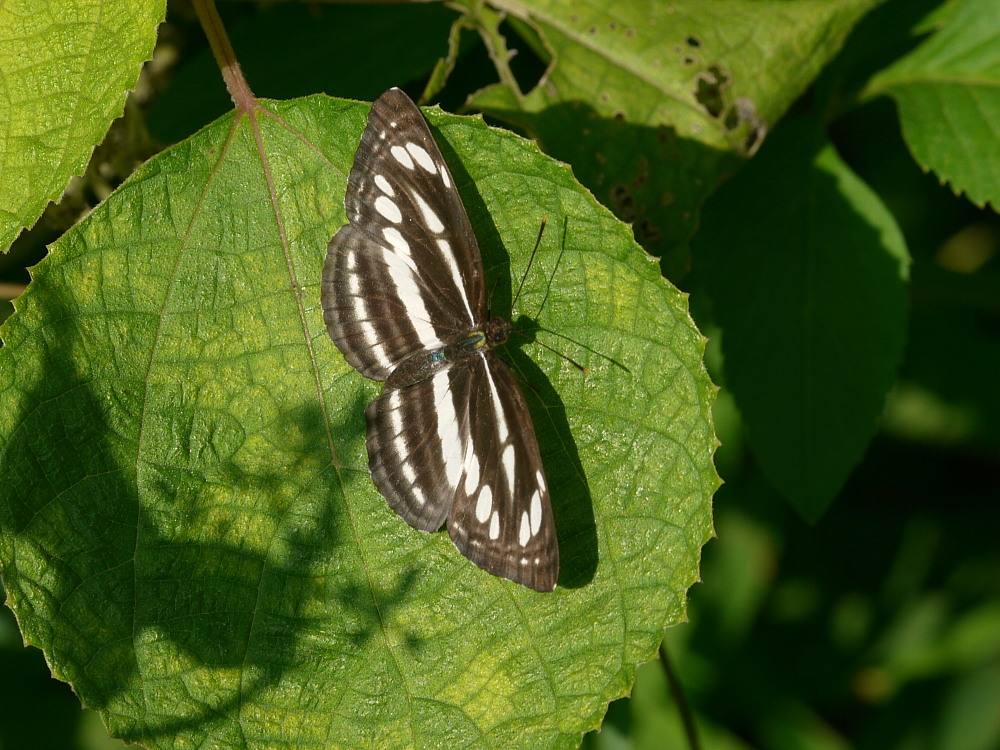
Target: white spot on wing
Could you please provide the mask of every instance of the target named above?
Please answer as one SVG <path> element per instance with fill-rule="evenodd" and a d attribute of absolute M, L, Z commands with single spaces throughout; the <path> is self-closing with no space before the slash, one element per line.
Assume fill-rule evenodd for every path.
<path fill-rule="evenodd" d="M 408 453 L 407 443 L 404 435 L 398 434 L 393 442 L 393 450 L 395 453 L 396 457 L 406 456 Z"/>
<path fill-rule="evenodd" d="M 462 280 L 461 275 L 450 244 L 447 239 L 438 239 L 438 245 L 451 273 L 453 283 L 459 291 L 469 317 L 470 324 L 475 325 L 476 321 L 471 309 L 471 305 Z"/>
<path fill-rule="evenodd" d="M 530 517 L 531 537 L 538 533 L 541 523 L 542 511 L 540 491 L 536 490 L 532 497 L 530 507 Z"/>
<path fill-rule="evenodd" d="M 374 181 L 377 187 L 384 193 L 390 197 L 394 197 L 395 193 L 391 185 L 383 175 L 379 174 L 374 177 Z"/>
<path fill-rule="evenodd" d="M 376 200 L 374 205 L 377 212 L 389 221 L 399 224 L 402 219 L 402 215 L 397 205 L 389 198 L 385 196 L 379 196 Z"/>
<path fill-rule="evenodd" d="M 464 488 L 467 495 L 471 495 L 479 484 L 480 474 L 480 463 L 478 457 L 474 454 L 472 441 L 470 440 L 468 446 L 465 464 L 466 470 L 466 475 Z"/>
<path fill-rule="evenodd" d="M 392 362 L 386 355 L 382 346 L 377 343 L 381 341 L 380 335 L 376 330 L 371 320 L 363 319 L 358 322 L 366 342 L 370 344 L 370 348 L 368 351 L 375 359 L 377 364 L 383 369 L 390 370 L 392 366 Z"/>
<path fill-rule="evenodd" d="M 388 268 L 390 277 L 395 285 L 397 294 L 404 306 L 407 317 L 411 322 L 422 344 L 427 348 L 437 348 L 443 345 L 430 325 L 420 325 L 420 323 L 429 323 L 429 315 L 412 267 L 412 260 L 408 257 L 402 257 L 386 248 L 380 248 L 382 257 Z"/>
<path fill-rule="evenodd" d="M 477 520 L 484 524 L 487 521 L 492 509 L 492 491 L 489 485 L 484 485 L 479 494 L 475 510 Z"/>
<path fill-rule="evenodd" d="M 493 377 L 492 373 L 487 366 L 487 378 L 489 382 L 491 391 L 499 437 L 501 443 L 505 443 L 509 436 L 509 429 L 506 422 L 506 418 Z"/>
<path fill-rule="evenodd" d="M 422 197 L 418 191 L 412 191 L 412 196 L 420 211 L 425 223 L 430 231 L 435 234 L 441 234 L 445 228 L 441 220 Z"/>
<path fill-rule="evenodd" d="M 494 510 L 490 520 L 489 537 L 491 540 L 495 540 L 499 538 L 499 518 L 498 513 Z"/>
<path fill-rule="evenodd" d="M 546 488 L 546 483 L 545 478 L 541 470 L 536 470 L 536 480 L 539 488 L 543 493 Z"/>
<path fill-rule="evenodd" d="M 416 479 L 416 473 L 412 465 L 408 462 L 404 462 L 401 467 L 402 472 L 404 477 L 408 483 L 412 485 Z"/>
<path fill-rule="evenodd" d="M 417 504 L 417 505 L 422 506 L 426 503 L 426 496 L 421 488 L 417 486 L 412 486 L 410 489 L 411 496 Z"/>
<path fill-rule="evenodd" d="M 532 535 L 530 525 L 529 514 L 526 511 L 522 513 L 519 529 L 519 542 L 522 547 L 526 546 Z"/>
<path fill-rule="evenodd" d="M 504 471 L 506 476 L 507 486 L 512 495 L 514 490 L 515 470 L 515 452 L 513 444 L 508 444 L 504 450 L 502 456 L 502 462 Z"/>
<path fill-rule="evenodd" d="M 385 227 L 382 232 L 384 237 L 390 244 L 395 251 L 400 254 L 411 260 L 411 267 L 415 270 L 410 253 L 410 247 L 408 243 L 397 229 L 393 227 Z"/>
<path fill-rule="evenodd" d="M 423 147 L 418 144 L 410 142 L 406 144 L 406 148 L 409 153 L 424 170 L 431 174 L 435 173 L 436 169 L 434 163 L 429 154 Z"/>
<path fill-rule="evenodd" d="M 444 369 L 433 377 L 434 400 L 436 405 L 437 431 L 440 442 L 446 477 L 450 488 L 457 488 L 462 469 L 464 451 L 461 437 L 459 432 L 458 417 L 453 395 L 450 391 L 448 371 Z"/>
<path fill-rule="evenodd" d="M 390 153 L 397 162 L 408 170 L 412 170 L 414 167 L 414 163 L 409 153 L 402 147 L 397 145 L 390 148 Z M 395 122 L 391 124 L 395 127 Z"/>
<path fill-rule="evenodd" d="M 448 169 L 444 164 L 440 164 L 438 170 L 442 181 L 446 188 L 451 188 L 452 186 L 451 180 Z"/>
<path fill-rule="evenodd" d="M 392 408 L 389 412 L 389 417 L 391 429 L 391 435 L 394 437 L 400 436 L 403 431 L 403 427 L 401 411 L 397 408 Z"/>
<path fill-rule="evenodd" d="M 399 409 L 402 405 L 402 398 L 401 391 L 397 390 L 391 390 L 388 395 L 389 404 L 389 408 L 394 411 Z"/>

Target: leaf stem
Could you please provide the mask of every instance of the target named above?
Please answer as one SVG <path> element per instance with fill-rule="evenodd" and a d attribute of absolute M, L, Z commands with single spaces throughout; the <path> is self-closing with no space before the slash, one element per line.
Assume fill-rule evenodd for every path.
<path fill-rule="evenodd" d="M 659 650 L 659 660 L 667 679 L 670 691 L 680 714 L 690 750 L 700 750 L 700 743 L 691 708 L 684 694 L 682 685 L 675 671 L 666 648 L 665 639 L 661 644 Z"/>
<path fill-rule="evenodd" d="M 251 112 L 256 106 L 256 99 L 244 76 L 215 5 L 214 0 L 192 0 L 195 9 L 221 72 L 228 91 L 235 107 L 242 112 Z"/>
<path fill-rule="evenodd" d="M 517 99 L 521 100 L 524 96 L 509 64 L 512 54 L 507 47 L 505 38 L 499 29 L 505 18 L 505 13 L 499 13 L 484 5 L 477 4 L 474 9 L 467 11 L 472 19 L 487 49 L 489 55 L 494 64 L 501 83 L 508 87 Z"/>

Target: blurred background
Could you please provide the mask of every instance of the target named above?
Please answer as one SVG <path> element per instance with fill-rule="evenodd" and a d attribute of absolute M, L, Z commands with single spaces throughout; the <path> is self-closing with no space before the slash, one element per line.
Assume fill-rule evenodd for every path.
<path fill-rule="evenodd" d="M 883 98 L 831 119 L 828 130 L 841 156 L 881 197 L 900 225 L 912 256 L 908 348 L 874 441 L 827 514 L 812 526 L 803 521 L 762 475 L 744 441 L 738 410 L 725 389 L 714 410 L 722 446 L 715 457 L 725 484 L 716 495 L 716 537 L 703 551 L 702 582 L 690 590 L 689 622 L 667 630 L 662 658 L 641 667 L 632 698 L 612 703 L 602 731 L 585 737 L 585 748 L 687 748 L 679 702 L 688 707 L 703 748 L 986 750 L 1000 747 L 1000 403 L 1000 223 L 996 211 L 974 207 L 916 166 L 902 139 L 894 105 Z M 258 95 L 285 99 L 325 90 L 330 95 L 372 100 L 389 85 L 404 85 L 417 96 L 435 60 L 444 55 L 453 13 L 438 5 L 371 8 L 327 5 L 222 3 L 220 9 L 248 79 Z M 51 242 L 102 199 L 140 162 L 231 109 L 231 104 L 190 5 L 171 2 L 154 59 L 89 170 L 0 261 L 0 320 Z M 51 678 L 41 651 L 23 647 L 12 612 L 0 606 L 0 748 L 92 750 L 125 746 L 108 738 L 97 715 L 81 708 L 70 687 Z M 464 35 L 459 63 L 439 99 L 445 109 L 458 110 L 468 93 L 496 79 L 488 54 L 472 35 Z M 405 35 L 422 40 L 356 70 L 354 64 L 370 47 L 373 35 Z M 515 72 L 529 82 L 545 67 L 527 52 L 516 58 Z M 707 361 L 717 383 L 722 380 L 710 321 L 698 321 L 711 341 Z M 412 81 L 399 81 L 399 70 L 413 71 Z M 344 36 L 344 27 L 365 31 Z"/>

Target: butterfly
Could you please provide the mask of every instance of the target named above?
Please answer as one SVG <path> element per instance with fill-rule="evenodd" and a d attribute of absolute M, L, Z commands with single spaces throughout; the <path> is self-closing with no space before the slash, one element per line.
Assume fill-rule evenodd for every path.
<path fill-rule="evenodd" d="M 528 407 L 509 365 L 492 350 L 507 341 L 511 323 L 488 313 L 484 272 L 479 246 L 455 181 L 420 111 L 405 93 L 394 87 L 374 101 L 349 175 L 345 203 L 348 221 L 329 242 L 322 278 L 321 301 L 328 333 L 347 361 L 364 376 L 385 383 L 382 392 L 366 409 L 366 444 L 373 483 L 392 509 L 415 529 L 434 533 L 445 523 L 455 547 L 472 562 L 492 574 L 543 592 L 555 589 L 559 567 L 558 546 L 548 485 Z"/>

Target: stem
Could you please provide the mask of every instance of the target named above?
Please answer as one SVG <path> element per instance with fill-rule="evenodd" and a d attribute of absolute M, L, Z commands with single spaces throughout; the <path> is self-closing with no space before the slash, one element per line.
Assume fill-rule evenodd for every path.
<path fill-rule="evenodd" d="M 243 74 L 216 8 L 214 0 L 192 0 L 195 9 L 210 45 L 233 103 L 239 112 L 251 112 L 256 106 L 256 99 Z"/>
<path fill-rule="evenodd" d="M 682 686 L 667 652 L 665 641 L 660 644 L 659 654 L 661 666 L 663 667 L 668 683 L 671 694 L 678 708 L 690 750 L 700 750 L 700 744 L 691 708 L 685 697 Z"/>
<path fill-rule="evenodd" d="M 494 64 L 501 82 L 508 87 L 518 100 L 523 99 L 524 95 L 520 90 L 519 85 L 509 65 L 511 54 L 507 47 L 505 38 L 500 31 L 500 26 L 505 16 L 484 5 L 478 5 L 472 15 L 473 19 L 490 57 Z"/>

